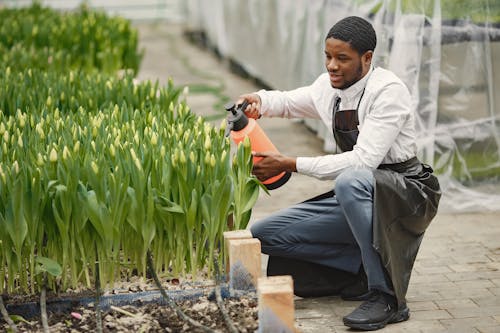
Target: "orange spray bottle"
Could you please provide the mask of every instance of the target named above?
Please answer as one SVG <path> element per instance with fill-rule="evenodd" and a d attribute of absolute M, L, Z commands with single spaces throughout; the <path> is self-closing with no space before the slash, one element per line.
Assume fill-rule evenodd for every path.
<path fill-rule="evenodd" d="M 229 103 L 225 105 L 225 109 L 229 112 L 227 119 L 227 124 L 226 133 L 229 134 L 229 130 L 234 143 L 238 144 L 247 136 L 249 137 L 252 151 L 259 152 L 274 152 L 278 153 L 277 149 L 262 129 L 258 124 L 255 119 L 246 117 L 244 111 L 249 103 L 245 100 L 242 104 L 237 106 L 233 103 Z M 291 172 L 283 172 L 261 182 L 268 188 L 266 189 L 273 190 L 285 184 L 291 177 Z M 263 158 L 253 156 L 253 163 L 256 164 Z"/>

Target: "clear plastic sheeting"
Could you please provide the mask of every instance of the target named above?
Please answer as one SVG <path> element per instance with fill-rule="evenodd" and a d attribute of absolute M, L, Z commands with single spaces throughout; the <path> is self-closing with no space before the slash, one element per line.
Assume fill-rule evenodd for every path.
<path fill-rule="evenodd" d="M 500 93 L 500 1 L 484 0 L 437 0 L 433 1 L 371 0 L 211 0 L 188 0 L 184 2 L 188 25 L 191 29 L 204 31 L 210 43 L 226 57 L 236 61 L 251 74 L 275 89 L 286 90 L 309 84 L 324 70 L 323 60 L 324 39 L 330 27 L 344 16 L 357 15 L 369 19 L 377 30 L 378 42 L 374 60 L 375 65 L 391 69 L 406 83 L 412 95 L 412 106 L 417 114 L 419 158 L 433 166 L 439 176 L 443 191 L 440 211 L 457 212 L 500 210 Z M 305 123 L 325 138 L 325 150 L 333 151 L 334 146 L 330 132 L 319 122 L 309 120 Z"/>
<path fill-rule="evenodd" d="M 73 10 L 84 4 L 90 8 L 106 11 L 109 15 L 119 15 L 131 20 L 137 21 L 150 20 L 167 20 L 170 22 L 182 22 L 184 18 L 183 11 L 182 0 L 37 0 L 42 5 L 61 10 Z M 32 5 L 33 0 L 0 0 L 0 7 L 4 6 L 9 7 L 24 7 Z"/>

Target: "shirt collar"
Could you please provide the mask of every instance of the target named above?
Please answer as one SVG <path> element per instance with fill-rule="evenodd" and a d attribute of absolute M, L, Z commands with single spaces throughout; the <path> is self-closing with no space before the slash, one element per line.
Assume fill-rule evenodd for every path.
<path fill-rule="evenodd" d="M 359 96 L 366 86 L 367 81 L 369 77 L 373 70 L 373 67 L 370 66 L 370 68 L 366 75 L 347 89 L 336 89 L 338 93 L 338 95 L 341 99 L 342 103 L 346 103 L 353 102 L 355 98 Z"/>

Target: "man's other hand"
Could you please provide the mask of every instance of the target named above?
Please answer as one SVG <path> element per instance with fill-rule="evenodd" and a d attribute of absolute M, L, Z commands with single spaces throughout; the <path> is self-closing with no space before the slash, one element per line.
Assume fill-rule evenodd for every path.
<path fill-rule="evenodd" d="M 254 163 L 252 172 L 260 181 L 264 181 L 285 171 L 288 172 L 296 172 L 296 158 L 284 156 L 278 153 L 272 152 L 253 152 L 252 154 L 254 157 Z"/>

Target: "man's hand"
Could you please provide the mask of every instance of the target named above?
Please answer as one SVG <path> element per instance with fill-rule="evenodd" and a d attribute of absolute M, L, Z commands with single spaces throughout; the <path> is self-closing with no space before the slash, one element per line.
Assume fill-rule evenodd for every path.
<path fill-rule="evenodd" d="M 261 101 L 260 97 L 256 94 L 244 94 L 239 97 L 236 103 L 238 105 L 242 104 L 244 100 L 247 100 L 249 104 L 248 105 L 246 109 L 247 110 L 243 110 L 245 113 L 247 117 L 251 118 L 256 119 L 260 118 Z"/>
<path fill-rule="evenodd" d="M 252 172 L 260 181 L 264 181 L 285 171 L 288 172 L 296 172 L 296 158 L 284 156 L 278 153 L 270 152 L 254 152 L 252 156 L 256 157 Z"/>

